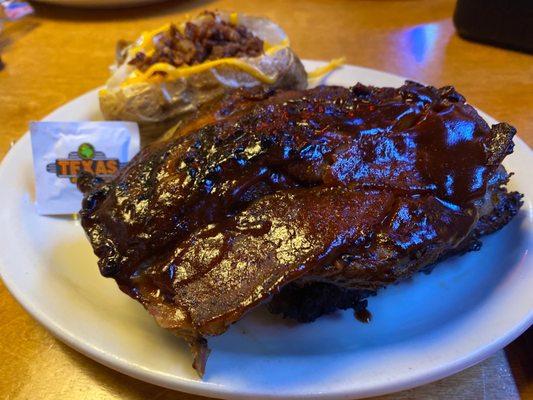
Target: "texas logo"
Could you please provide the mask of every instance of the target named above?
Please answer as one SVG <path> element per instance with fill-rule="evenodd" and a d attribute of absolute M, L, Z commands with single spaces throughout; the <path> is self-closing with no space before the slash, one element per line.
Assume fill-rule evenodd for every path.
<path fill-rule="evenodd" d="M 83 171 L 88 172 L 104 179 L 112 177 L 126 163 L 120 163 L 118 159 L 114 158 L 106 158 L 106 154 L 100 151 L 95 151 L 94 146 L 89 143 L 82 143 L 77 150 L 69 153 L 67 158 L 60 159 L 56 159 L 55 163 L 51 163 L 46 166 L 47 172 L 53 173 L 60 178 L 68 178 L 72 183 L 76 183 L 79 173 Z"/>

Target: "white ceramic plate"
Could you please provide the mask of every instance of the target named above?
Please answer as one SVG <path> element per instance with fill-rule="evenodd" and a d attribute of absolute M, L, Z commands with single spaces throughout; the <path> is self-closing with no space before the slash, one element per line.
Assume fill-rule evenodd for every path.
<path fill-rule="evenodd" d="M 504 162 L 515 173 L 509 186 L 525 194 L 525 203 L 521 212 L 507 227 L 484 239 L 483 250 L 444 262 L 429 275 L 419 274 L 411 281 L 388 288 L 369 300 L 369 308 L 375 317 L 370 324 L 358 323 L 350 312 L 339 312 L 310 324 L 295 324 L 270 315 L 263 309 L 258 309 L 236 324 L 225 334 L 210 341 L 212 350 L 204 381 L 199 380 L 190 366 L 192 357 L 183 341 L 159 328 L 139 304 L 120 292 L 113 281 L 100 276 L 89 244 L 78 222 L 68 218 L 38 216 L 34 211 L 32 162 L 29 137 L 27 133 L 9 152 L 0 167 L 0 273 L 9 290 L 30 313 L 60 339 L 90 357 L 121 372 L 152 383 L 186 392 L 224 398 L 353 398 L 386 393 L 413 387 L 453 374 L 482 360 L 514 339 L 533 322 L 533 308 L 532 221 L 533 186 L 530 172 L 533 165 L 531 150 L 517 137 L 514 154 Z M 328 84 L 351 85 L 359 81 L 367 84 L 396 86 L 402 84 L 403 78 L 372 70 L 346 65 L 328 77 Z M 48 116 L 45 120 L 86 120 L 99 119 L 96 90 L 72 101 Z M 319 66 L 318 62 L 305 62 L 308 68 Z"/>

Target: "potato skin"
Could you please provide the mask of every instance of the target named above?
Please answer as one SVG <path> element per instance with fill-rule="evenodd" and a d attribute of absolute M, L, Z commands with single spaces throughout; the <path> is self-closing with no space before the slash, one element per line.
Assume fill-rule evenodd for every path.
<path fill-rule="evenodd" d="M 303 89 L 307 87 L 307 74 L 300 60 L 290 47 L 283 47 L 274 53 L 241 59 L 273 79 L 272 84 L 265 84 L 242 70 L 228 65 L 224 65 L 187 76 L 157 83 L 141 82 L 125 85 L 121 83 L 135 68 L 127 64 L 127 59 L 117 66 L 114 73 L 103 90 L 99 94 L 100 108 L 106 120 L 125 120 L 139 123 L 141 130 L 141 141 L 143 146 L 155 140 L 170 128 L 188 118 L 204 105 L 221 97 L 229 90 L 240 87 L 252 87 L 260 85 L 277 89 Z M 241 23 L 251 29 L 253 33 L 274 45 L 281 43 L 286 39 L 286 35 L 278 26 L 268 19 L 249 16 L 240 17 Z M 222 14 L 222 18 L 229 18 L 229 14 Z"/>

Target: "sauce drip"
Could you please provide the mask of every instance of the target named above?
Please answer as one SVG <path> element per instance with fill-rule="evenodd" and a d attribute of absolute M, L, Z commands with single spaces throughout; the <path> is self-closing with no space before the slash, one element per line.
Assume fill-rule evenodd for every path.
<path fill-rule="evenodd" d="M 370 322 L 372 318 L 372 314 L 365 308 L 361 308 L 363 309 L 359 309 L 354 312 L 354 315 L 357 320 L 363 323 L 368 323 Z"/>

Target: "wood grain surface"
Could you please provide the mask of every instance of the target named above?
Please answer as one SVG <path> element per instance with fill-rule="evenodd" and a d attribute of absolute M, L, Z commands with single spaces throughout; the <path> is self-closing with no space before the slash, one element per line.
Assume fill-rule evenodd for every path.
<path fill-rule="evenodd" d="M 472 103 L 497 119 L 511 123 L 529 145 L 533 145 L 533 56 L 465 41 L 456 35 L 451 18 L 455 2 L 446 0 L 414 1 L 377 1 L 327 0 L 204 1 L 174 1 L 131 9 L 111 10 L 83 10 L 36 4 L 36 15 L 6 26 L 0 37 L 0 55 L 7 66 L 0 73 L 0 159 L 8 151 L 10 144 L 24 134 L 30 121 L 40 119 L 64 103 L 104 83 L 108 75 L 108 66 L 113 60 L 115 43 L 119 38 L 133 39 L 142 31 L 202 10 L 214 8 L 266 15 L 281 24 L 290 36 L 293 47 L 302 58 L 326 60 L 345 55 L 348 63 L 383 70 L 436 86 L 452 84 Z M 200 397 L 174 392 L 141 382 L 112 371 L 75 352 L 54 338 L 22 309 L 0 282 L 0 399 L 200 399 Z M 439 382 L 382 399 L 533 399 L 531 333 L 480 364 Z"/>

